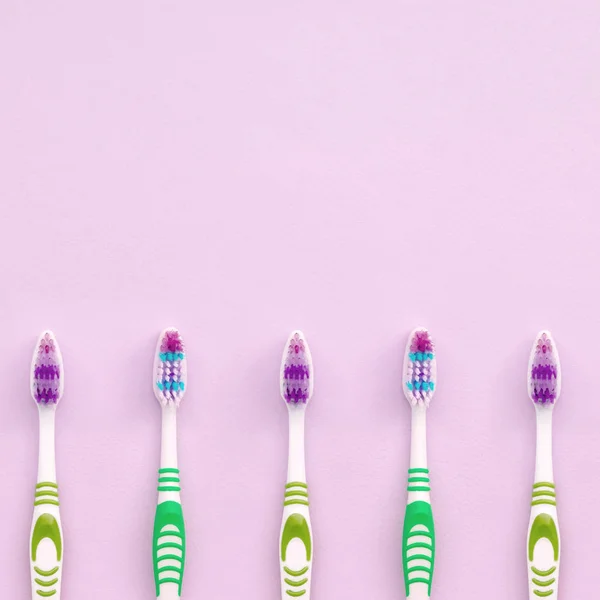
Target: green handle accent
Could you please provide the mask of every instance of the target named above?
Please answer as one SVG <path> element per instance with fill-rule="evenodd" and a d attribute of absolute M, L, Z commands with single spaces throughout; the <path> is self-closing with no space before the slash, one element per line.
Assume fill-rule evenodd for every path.
<path fill-rule="evenodd" d="M 302 569 L 297 571 L 292 570 L 285 566 L 284 567 L 284 571 L 289 575 L 299 577 L 306 573 L 308 570 L 308 566 L 306 566 Z"/>
<path fill-rule="evenodd" d="M 434 524 L 431 506 L 427 501 L 416 501 L 407 505 L 403 531 L 403 562 L 406 596 L 410 595 L 410 585 L 414 583 L 425 583 L 428 587 L 428 595 L 431 595 L 431 584 L 433 576 L 435 553 L 435 539 Z M 427 556 L 421 552 L 411 556 L 407 555 L 409 551 L 416 548 L 429 550 L 432 556 Z M 417 560 L 427 561 L 430 565 L 417 567 L 408 563 Z M 426 538 L 431 541 L 410 543 L 408 541 L 418 536 Z M 415 572 L 422 573 L 428 577 L 408 577 Z M 416 526 L 424 527 L 427 531 L 413 531 Z"/>
<path fill-rule="evenodd" d="M 541 499 L 543 500 L 538 500 L 532 501 L 531 506 L 543 505 L 547 505 L 556 506 L 556 502 L 551 500 Z"/>
<path fill-rule="evenodd" d="M 555 583 L 556 579 L 552 578 L 548 580 L 540 580 L 536 578 L 532 578 L 532 582 L 536 585 L 542 587 L 547 587 Z"/>
<path fill-rule="evenodd" d="M 407 490 L 410 492 L 430 492 L 429 482 L 430 482 L 428 469 L 422 468 L 409 469 L 408 486 Z"/>
<path fill-rule="evenodd" d="M 284 580 L 287 585 L 294 587 L 299 587 L 307 583 L 308 582 L 308 578 L 301 579 L 296 581 L 291 579 L 285 578 Z"/>
<path fill-rule="evenodd" d="M 286 554 L 288 545 L 293 539 L 298 538 L 304 543 L 307 561 L 310 561 L 312 556 L 312 543 L 310 531 L 307 521 L 302 515 L 295 513 L 288 517 L 284 526 L 281 537 L 281 558 L 284 563 L 286 560 Z"/>
<path fill-rule="evenodd" d="M 178 593 L 181 597 L 181 592 L 185 562 L 186 546 L 186 538 L 182 507 L 178 502 L 172 501 L 161 502 L 157 507 L 154 524 L 153 539 L 153 554 L 156 597 L 160 596 L 160 585 L 166 583 L 178 583 Z M 180 549 L 181 557 L 170 552 L 162 556 L 158 555 L 158 551 L 167 548 Z M 179 565 L 166 567 L 158 565 L 165 560 L 176 560 Z M 167 537 L 179 538 L 181 542 L 167 542 L 159 543 L 159 539 Z M 176 574 L 179 578 L 171 577 L 160 577 L 165 572 Z M 164 530 L 165 526 L 169 529 L 175 527 L 177 531 Z"/>
<path fill-rule="evenodd" d="M 35 498 L 47 496 L 54 497 L 58 498 L 59 496 L 58 492 L 49 490 L 47 491 L 37 491 L 35 494 Z"/>
<path fill-rule="evenodd" d="M 543 577 L 549 576 L 553 574 L 556 570 L 556 569 L 555 565 L 546 571 L 536 569 L 533 565 L 531 568 L 532 572 L 538 576 Z"/>
<path fill-rule="evenodd" d="M 49 539 L 53 542 L 56 549 L 57 561 L 61 561 L 62 557 L 62 539 L 59 524 L 53 515 L 46 513 L 39 516 L 35 524 L 32 535 L 31 546 L 31 558 L 34 563 L 36 560 L 38 547 L 42 540 Z"/>
<path fill-rule="evenodd" d="M 294 491 L 287 491 L 284 496 L 287 497 L 299 496 L 303 497 L 308 498 L 308 492 L 300 490 L 296 490 Z"/>
<path fill-rule="evenodd" d="M 541 497 L 545 496 L 552 497 L 556 497 L 556 493 L 551 491 L 535 491 L 532 493 L 532 497 Z"/>
<path fill-rule="evenodd" d="M 48 571 L 45 571 L 41 569 L 34 565 L 34 569 L 37 574 L 43 576 L 49 577 L 53 575 L 58 572 L 59 568 L 57 567 L 54 568 Z"/>
<path fill-rule="evenodd" d="M 168 543 L 163 543 L 159 544 L 156 548 L 157 551 L 162 549 L 169 548 L 181 549 L 181 545 L 177 543 L 171 542 L 166 542 Z M 181 536 L 176 536 L 179 537 Z"/>
<path fill-rule="evenodd" d="M 555 488 L 554 484 L 547 482 L 539 482 L 534 484 L 533 489 L 531 506 L 546 505 L 556 506 L 556 494 L 554 490 Z"/>
<path fill-rule="evenodd" d="M 534 550 L 537 542 L 543 539 L 548 539 L 552 545 L 554 556 L 554 561 L 558 561 L 559 555 L 559 540 L 558 531 L 554 519 L 548 514 L 544 513 L 537 516 L 532 523 L 529 539 L 528 550 L 529 562 L 533 561 L 534 557 Z"/>
<path fill-rule="evenodd" d="M 55 578 L 51 580 L 46 581 L 38 578 L 33 579 L 37 585 L 44 587 L 50 587 L 58 583 L 58 578 Z"/>
<path fill-rule="evenodd" d="M 34 506 L 49 505 L 59 506 L 59 501 L 58 484 L 51 482 L 40 482 L 36 486 Z"/>
<path fill-rule="evenodd" d="M 425 578 L 412 578 L 411 580 L 411 584 L 414 583 L 420 583 L 429 584 L 429 580 Z"/>
<path fill-rule="evenodd" d="M 158 488 L 158 492 L 180 492 L 181 490 L 180 486 L 179 469 L 173 468 L 159 468 Z"/>
<path fill-rule="evenodd" d="M 47 499 L 43 499 L 45 500 L 39 500 L 34 502 L 34 506 L 45 505 L 51 505 L 58 506 L 60 505 L 58 501 L 51 500 Z"/>
<path fill-rule="evenodd" d="M 295 505 L 295 504 L 309 506 L 307 484 L 298 482 L 294 482 L 286 484 L 286 490 L 284 496 L 284 506 Z M 295 488 L 301 488 L 299 489 L 293 489 Z"/>

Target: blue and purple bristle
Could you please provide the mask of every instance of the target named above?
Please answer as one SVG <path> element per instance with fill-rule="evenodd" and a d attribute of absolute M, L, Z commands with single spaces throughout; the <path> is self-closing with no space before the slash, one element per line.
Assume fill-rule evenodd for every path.
<path fill-rule="evenodd" d="M 57 343 L 55 337 L 51 331 L 45 331 L 40 337 L 33 356 L 31 379 L 32 385 L 32 395 L 35 401 L 41 405 L 56 405 L 62 397 L 64 386 L 63 366 L 62 357 Z"/>
<path fill-rule="evenodd" d="M 543 331 L 538 336 L 532 350 L 529 367 L 528 378 L 529 395 L 533 402 L 539 405 L 552 405 L 558 398 L 560 391 L 561 378 L 560 377 L 560 364 L 557 349 L 549 331 Z"/>
<path fill-rule="evenodd" d="M 301 331 L 294 331 L 290 337 L 284 351 L 282 363 L 280 380 L 282 397 L 289 405 L 304 405 L 309 401 L 312 395 L 313 387 L 313 372 L 312 361 L 309 348 Z"/>
<path fill-rule="evenodd" d="M 422 404 L 428 405 L 434 395 L 436 380 L 436 365 L 435 348 L 428 331 L 423 328 L 418 328 L 410 334 L 405 356 L 403 376 L 403 385 L 405 396 L 412 405 Z"/>
<path fill-rule="evenodd" d="M 179 404 L 183 397 L 186 388 L 187 378 L 185 347 L 181 336 L 178 330 L 173 327 L 164 331 L 159 338 L 155 360 L 154 389 L 156 397 L 163 406 L 169 403 Z"/>

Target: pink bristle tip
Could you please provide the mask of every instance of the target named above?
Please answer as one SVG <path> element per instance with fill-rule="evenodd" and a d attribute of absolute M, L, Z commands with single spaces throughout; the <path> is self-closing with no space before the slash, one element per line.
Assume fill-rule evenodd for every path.
<path fill-rule="evenodd" d="M 184 346 L 182 338 L 178 330 L 174 329 L 166 330 L 162 338 L 160 348 L 160 352 L 184 352 Z"/>
<path fill-rule="evenodd" d="M 433 342 L 428 331 L 426 330 L 417 330 L 414 334 L 411 341 L 410 348 L 410 352 L 434 352 L 434 347 Z"/>

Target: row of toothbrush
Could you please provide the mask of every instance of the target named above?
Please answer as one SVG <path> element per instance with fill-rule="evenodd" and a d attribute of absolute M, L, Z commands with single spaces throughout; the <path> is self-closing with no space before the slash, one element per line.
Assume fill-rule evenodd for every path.
<path fill-rule="evenodd" d="M 158 474 L 158 501 L 154 524 L 152 550 L 157 600 L 177 600 L 181 596 L 186 550 L 186 537 L 180 494 L 180 481 L 177 454 L 176 414 L 187 385 L 186 352 L 180 333 L 172 327 L 161 334 L 155 355 L 152 387 L 162 409 L 161 459 Z M 402 555 L 406 596 L 411 600 L 430 598 L 435 557 L 435 534 L 430 495 L 430 483 L 426 446 L 426 413 L 436 388 L 436 357 L 434 345 L 427 329 L 419 328 L 411 332 L 404 357 L 403 388 L 412 410 L 412 426 L 406 509 L 402 540 Z M 303 334 L 295 330 L 285 346 L 280 374 L 280 390 L 289 412 L 289 448 L 287 481 L 285 486 L 282 523 L 278 550 L 280 562 L 282 600 L 310 596 L 314 548 L 304 456 L 304 430 L 305 410 L 313 394 L 314 376 L 311 354 Z M 54 451 L 55 410 L 64 392 L 64 373 L 62 357 L 54 335 L 49 330 L 41 335 L 34 353 L 31 374 L 32 394 L 39 408 L 39 458 L 30 549 L 32 592 L 33 600 L 44 598 L 60 599 L 64 549 Z M 537 424 L 536 464 L 527 541 L 527 557 L 530 600 L 557 595 L 560 552 L 560 544 L 552 463 L 552 410 L 560 392 L 561 377 L 558 354 L 550 333 L 545 331 L 539 334 L 532 349 L 528 371 L 528 393 L 536 408 Z"/>

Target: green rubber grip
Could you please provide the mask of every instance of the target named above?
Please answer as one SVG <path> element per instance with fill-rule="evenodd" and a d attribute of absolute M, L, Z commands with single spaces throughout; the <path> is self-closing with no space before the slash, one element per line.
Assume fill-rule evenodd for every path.
<path fill-rule="evenodd" d="M 33 530 L 31 541 L 31 560 L 36 563 L 37 557 L 37 550 L 40 543 L 45 539 L 50 539 L 56 548 L 57 561 L 62 561 L 62 538 L 60 528 L 58 522 L 54 516 L 48 513 L 44 513 L 38 517 Z"/>
<path fill-rule="evenodd" d="M 186 540 L 182 506 L 176 501 L 167 501 L 158 505 L 154 523 L 153 546 L 154 571 L 156 590 L 156 595 L 160 596 L 160 585 L 166 583 L 177 583 L 180 597 L 184 571 L 186 548 Z M 166 560 L 172 560 L 177 562 L 178 566 L 165 566 L 160 563 Z M 171 538 L 166 542 L 164 538 Z M 174 537 L 178 541 L 171 541 Z M 160 550 L 164 551 L 159 555 Z"/>
<path fill-rule="evenodd" d="M 300 539 L 304 545 L 306 553 L 306 558 L 307 562 L 311 560 L 312 556 L 312 542 L 310 530 L 308 523 L 302 514 L 294 513 L 289 516 L 285 523 L 281 536 L 281 561 L 286 562 L 287 548 L 290 542 L 296 538 Z"/>
<path fill-rule="evenodd" d="M 179 502 L 169 500 L 158 504 L 155 517 L 153 536 L 153 555 L 156 596 L 160 596 L 160 585 L 167 583 L 177 583 L 179 596 L 181 596 L 186 550 L 186 535 L 182 507 Z M 168 491 L 179 491 L 179 469 L 159 469 L 159 492 Z"/>
<path fill-rule="evenodd" d="M 404 522 L 403 533 L 403 547 L 402 554 L 406 596 L 410 595 L 410 585 L 416 583 L 425 583 L 430 597 L 435 558 L 435 531 L 432 510 L 429 502 L 418 500 L 407 505 Z M 429 491 L 429 478 L 427 469 L 410 469 L 409 474 L 409 491 Z"/>
<path fill-rule="evenodd" d="M 530 568 L 530 590 L 535 596 L 543 598 L 551 596 L 557 593 L 558 565 L 560 554 L 560 537 L 556 518 L 547 512 L 539 512 L 531 522 L 527 542 L 527 556 Z M 531 507 L 544 506 L 556 507 L 556 495 L 554 482 L 536 482 L 533 487 Z M 555 564 L 550 566 L 545 564 L 543 569 L 534 563 L 536 545 L 542 540 L 546 540 L 551 544 L 552 552 L 551 556 Z"/>

